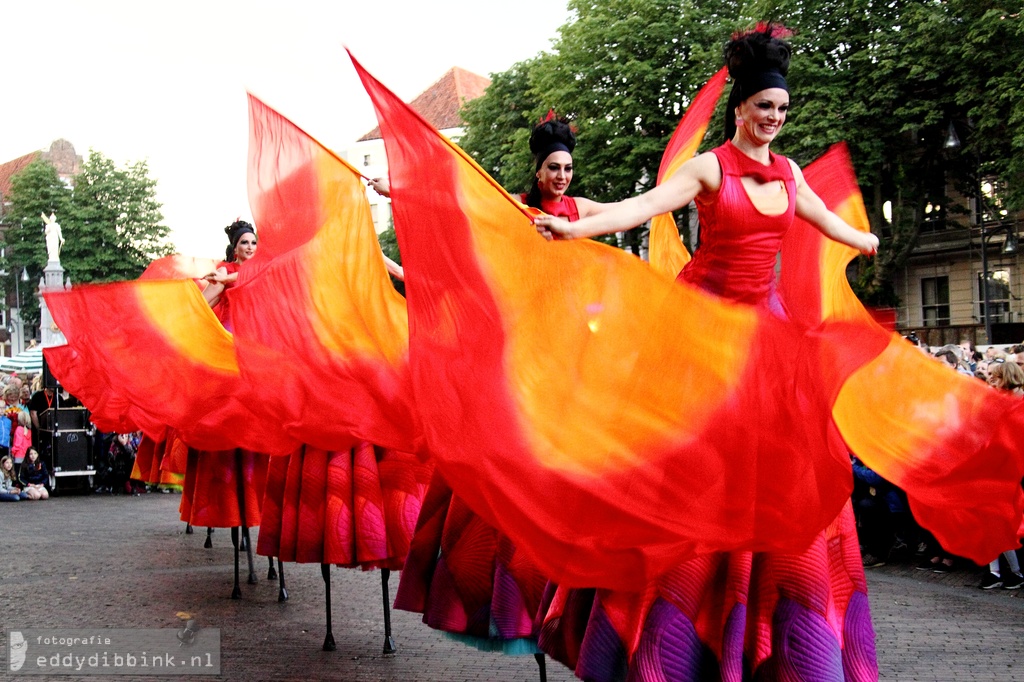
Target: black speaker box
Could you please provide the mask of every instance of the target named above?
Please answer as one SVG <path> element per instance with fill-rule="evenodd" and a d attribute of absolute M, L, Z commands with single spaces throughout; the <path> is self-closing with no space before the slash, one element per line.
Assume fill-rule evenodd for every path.
<path fill-rule="evenodd" d="M 88 428 L 88 411 L 83 407 L 77 408 L 59 408 L 52 411 L 55 417 L 56 425 L 56 430 L 84 430 Z"/>
<path fill-rule="evenodd" d="M 83 471 L 87 469 L 89 462 L 89 438 L 84 432 L 72 431 L 63 431 L 53 437 L 53 459 L 55 471 Z"/>
<path fill-rule="evenodd" d="M 51 388 L 55 389 L 61 386 L 50 370 L 44 354 L 42 366 L 43 384 L 43 388 Z"/>

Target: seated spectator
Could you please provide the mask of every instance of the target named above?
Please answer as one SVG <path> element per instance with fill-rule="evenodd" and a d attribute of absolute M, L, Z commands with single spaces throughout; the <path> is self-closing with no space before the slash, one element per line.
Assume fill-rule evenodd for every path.
<path fill-rule="evenodd" d="M 27 494 L 18 486 L 14 475 L 14 462 L 10 455 L 5 455 L 0 458 L 0 501 L 17 501 L 29 499 Z"/>
<path fill-rule="evenodd" d="M 48 499 L 49 495 L 48 487 L 49 481 L 49 473 L 45 464 L 40 458 L 38 452 L 33 448 L 29 448 L 21 468 L 19 478 L 25 492 L 30 500 Z"/>
<path fill-rule="evenodd" d="M 112 440 L 104 461 L 100 463 L 97 479 L 97 492 L 105 492 L 109 493 L 120 492 L 127 494 L 139 494 L 139 489 L 131 482 L 130 477 L 134 464 L 137 445 L 131 433 L 126 434 L 118 434 Z"/>

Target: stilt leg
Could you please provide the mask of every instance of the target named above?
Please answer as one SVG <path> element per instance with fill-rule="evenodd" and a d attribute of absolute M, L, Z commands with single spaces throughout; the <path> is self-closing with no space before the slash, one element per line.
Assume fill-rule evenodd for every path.
<path fill-rule="evenodd" d="M 534 655 L 539 667 L 539 676 L 540 682 L 547 682 L 546 673 L 546 665 L 545 654 L 541 653 L 536 653 Z"/>
<path fill-rule="evenodd" d="M 391 624 L 390 603 L 388 583 L 390 575 L 390 569 L 381 569 L 381 573 L 383 604 L 384 621 L 385 627 L 385 638 L 383 648 L 383 653 L 387 655 L 396 653 L 397 647 L 394 639 L 392 635 Z"/>
<path fill-rule="evenodd" d="M 288 595 L 285 583 L 285 576 L 283 567 L 283 563 L 279 557 L 278 559 L 279 585 L 279 592 L 278 601 L 283 602 L 288 600 Z"/>
<path fill-rule="evenodd" d="M 191 523 L 187 523 L 185 533 L 188 534 L 193 534 L 194 532 L 193 525 L 192 527 Z"/>
<path fill-rule="evenodd" d="M 241 594 L 239 580 L 240 546 L 240 535 L 238 527 L 231 527 L 231 538 L 234 549 L 234 581 L 231 599 L 241 599 Z"/>
<path fill-rule="evenodd" d="M 273 580 L 277 579 L 278 575 L 274 565 L 274 557 L 268 555 L 269 568 L 268 566 L 267 580 Z"/>
<path fill-rule="evenodd" d="M 332 630 L 332 616 L 331 601 L 330 578 L 330 564 L 321 564 L 321 571 L 325 586 L 326 624 L 326 636 L 322 647 L 324 651 L 332 651 L 336 650 L 336 646 Z"/>
<path fill-rule="evenodd" d="M 248 582 L 250 584 L 257 584 L 258 580 L 255 572 L 254 563 L 254 559 L 249 531 L 248 527 L 244 526 L 242 528 L 242 538 L 244 542 L 247 558 L 249 571 Z"/>
<path fill-rule="evenodd" d="M 213 548 L 212 541 L 212 535 L 215 529 L 208 527 L 207 530 L 207 536 L 206 540 L 204 544 L 204 548 L 209 549 Z"/>

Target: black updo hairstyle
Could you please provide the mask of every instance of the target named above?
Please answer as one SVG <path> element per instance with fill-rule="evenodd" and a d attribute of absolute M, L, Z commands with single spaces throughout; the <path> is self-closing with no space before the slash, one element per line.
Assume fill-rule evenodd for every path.
<path fill-rule="evenodd" d="M 227 235 L 229 239 L 229 244 L 226 248 L 226 256 L 225 261 L 230 263 L 236 260 L 235 253 L 235 249 L 241 237 L 246 233 L 256 234 L 253 225 L 245 221 L 239 219 L 223 229 Z"/>
<path fill-rule="evenodd" d="M 576 139 L 575 132 L 566 117 L 558 118 L 552 108 L 547 115 L 532 131 L 529 143 L 535 162 L 535 171 L 539 170 L 545 159 L 552 153 L 556 151 L 565 151 L 571 155 L 576 145 Z M 531 207 L 540 208 L 541 196 L 536 176 L 534 178 L 531 188 L 527 195 L 526 204 Z"/>
<path fill-rule="evenodd" d="M 724 49 L 724 60 L 733 84 L 727 104 L 725 115 L 725 140 L 731 140 L 736 131 L 735 110 L 741 102 L 760 91 L 770 88 L 780 88 L 789 91 L 785 78 L 788 72 L 792 48 L 784 39 L 792 35 L 792 31 L 779 24 L 771 22 L 759 22 L 754 29 L 734 34 Z"/>

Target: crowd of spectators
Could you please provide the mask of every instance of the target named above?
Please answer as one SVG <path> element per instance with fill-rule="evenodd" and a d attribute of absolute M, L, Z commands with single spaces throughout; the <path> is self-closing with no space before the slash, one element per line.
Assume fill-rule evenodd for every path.
<path fill-rule="evenodd" d="M 0 501 L 43 500 L 49 498 L 53 485 L 52 472 L 48 463 L 53 461 L 51 454 L 53 427 L 49 410 L 57 408 L 81 408 L 80 402 L 68 393 L 42 386 L 41 375 L 27 376 L 13 374 L 0 376 L 0 395 L 3 399 L 3 415 L 0 419 Z M 136 494 L 147 491 L 143 483 L 130 479 L 141 434 L 109 434 L 95 433 L 92 441 L 93 487 L 94 492 Z"/>
<path fill-rule="evenodd" d="M 852 499 L 857 519 L 863 563 L 866 568 L 878 567 L 890 562 L 916 561 L 918 569 L 941 573 L 950 572 L 962 560 L 949 554 L 933 536 L 915 522 L 903 491 L 881 477 L 858 460 L 853 457 L 854 489 Z M 994 389 L 1006 392 L 1024 399 L 1024 343 L 1003 348 L 989 347 L 982 353 L 968 340 L 931 350 L 912 333 L 906 339 L 954 371 L 986 383 Z M 986 590 L 998 589 L 1017 590 L 1024 585 L 1018 554 L 1022 546 L 1009 548 L 991 561 L 979 587 Z"/>

